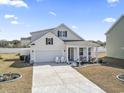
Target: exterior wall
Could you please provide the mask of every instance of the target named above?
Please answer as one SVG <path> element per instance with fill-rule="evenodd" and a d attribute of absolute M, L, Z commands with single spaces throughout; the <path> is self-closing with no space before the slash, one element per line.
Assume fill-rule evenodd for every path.
<path fill-rule="evenodd" d="M 57 37 L 58 35 L 58 31 L 67 31 L 67 37 L 58 37 L 61 38 L 63 40 L 83 40 L 80 38 L 71 31 L 69 31 L 71 30 L 63 26 L 59 26 L 59 27 L 52 31 Z"/>
<path fill-rule="evenodd" d="M 107 56 L 111 57 L 124 59 L 124 18 L 122 18 L 120 22 L 117 24 L 116 25 L 112 30 L 111 28 L 112 32 L 111 30 L 106 36 L 107 45 L 106 43 L 107 50 Z"/>
<path fill-rule="evenodd" d="M 80 49 L 78 48 L 83 48 L 83 57 L 86 57 L 87 61 L 89 59 L 88 55 L 88 51 L 87 48 L 91 48 L 91 57 L 94 58 L 98 58 L 98 56 L 97 56 L 99 52 L 95 50 L 97 49 L 97 47 L 85 46 L 77 46 L 79 45 L 75 46 L 73 46 L 69 45 L 65 47 L 68 47 L 65 49 L 70 48 L 74 48 L 74 60 L 76 60 L 80 58 L 80 55 L 78 50 Z M 66 57 L 67 55 L 67 49 L 66 51 Z"/>
<path fill-rule="evenodd" d="M 53 50 L 58 51 L 62 51 L 63 52 L 62 55 L 63 57 L 65 55 L 64 50 L 65 50 L 65 46 L 64 42 L 57 37 L 53 34 L 50 32 L 46 34 L 42 37 L 34 42 L 32 43 L 36 44 L 31 46 L 31 52 L 30 50 L 31 56 L 31 60 L 34 60 L 35 61 L 34 55 L 35 57 L 35 51 L 52 51 Z M 53 45 L 46 45 L 46 38 L 53 38 Z"/>

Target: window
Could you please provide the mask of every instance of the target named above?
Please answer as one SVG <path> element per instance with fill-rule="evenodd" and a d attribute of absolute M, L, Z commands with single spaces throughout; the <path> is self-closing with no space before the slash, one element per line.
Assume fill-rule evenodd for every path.
<path fill-rule="evenodd" d="M 46 45 L 53 45 L 53 38 L 46 38 Z"/>
<path fill-rule="evenodd" d="M 67 37 L 67 31 L 63 31 L 63 37 Z"/>
<path fill-rule="evenodd" d="M 67 31 L 58 31 L 58 37 L 67 37 Z"/>
<path fill-rule="evenodd" d="M 82 55 L 83 55 L 83 48 L 80 48 L 79 50 L 79 54 Z"/>
<path fill-rule="evenodd" d="M 58 37 L 62 37 L 62 31 L 58 31 Z"/>

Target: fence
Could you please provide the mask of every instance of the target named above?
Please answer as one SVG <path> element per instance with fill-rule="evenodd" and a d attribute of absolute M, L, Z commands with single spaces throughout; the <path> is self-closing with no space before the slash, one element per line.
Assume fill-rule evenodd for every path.
<path fill-rule="evenodd" d="M 20 53 L 26 55 L 30 53 L 30 48 L 0 48 L 0 53 Z"/>

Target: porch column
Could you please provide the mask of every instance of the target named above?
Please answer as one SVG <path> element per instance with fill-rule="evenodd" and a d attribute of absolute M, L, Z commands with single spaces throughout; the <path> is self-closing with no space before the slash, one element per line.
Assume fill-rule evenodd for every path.
<path fill-rule="evenodd" d="M 96 53 L 95 51 L 96 55 L 96 62 L 98 62 L 98 47 L 96 47 Z"/>
<path fill-rule="evenodd" d="M 87 63 L 89 60 L 89 56 L 88 51 L 89 47 L 87 47 L 86 50 L 86 57 Z"/>
<path fill-rule="evenodd" d="M 81 58 L 79 56 L 79 47 L 77 47 L 77 59 Z"/>
<path fill-rule="evenodd" d="M 68 64 L 68 46 L 66 46 L 66 60 Z"/>

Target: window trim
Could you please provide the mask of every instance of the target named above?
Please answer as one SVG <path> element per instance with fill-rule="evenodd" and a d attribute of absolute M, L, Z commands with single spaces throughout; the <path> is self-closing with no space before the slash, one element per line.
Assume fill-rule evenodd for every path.
<path fill-rule="evenodd" d="M 53 38 L 46 38 L 46 45 L 53 45 Z"/>
<path fill-rule="evenodd" d="M 59 31 L 58 29 L 58 37 L 67 37 L 67 31 Z"/>
<path fill-rule="evenodd" d="M 67 37 L 67 31 L 63 31 L 63 37 Z"/>

